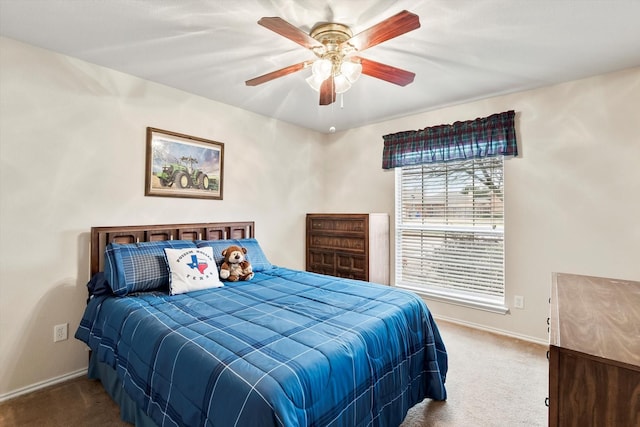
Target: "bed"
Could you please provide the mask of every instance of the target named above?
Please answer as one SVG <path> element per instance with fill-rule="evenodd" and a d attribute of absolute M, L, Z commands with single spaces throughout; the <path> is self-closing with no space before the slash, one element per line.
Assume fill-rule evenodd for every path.
<path fill-rule="evenodd" d="M 253 221 L 142 226 L 94 227 L 91 231 L 91 278 L 86 309 L 75 336 L 90 348 L 89 377 L 99 379 L 112 398 L 120 405 L 122 419 L 140 426 L 399 426 L 410 408 L 425 399 L 446 400 L 447 354 L 436 324 L 424 302 L 412 293 L 387 286 L 273 266 L 255 238 Z M 220 248 L 233 244 L 248 248 L 247 256 L 255 271 L 251 281 L 227 282 L 211 286 L 185 290 L 178 286 L 176 261 L 191 253 L 214 254 L 210 263 L 200 262 L 199 267 L 221 263 Z M 154 270 L 142 279 L 142 271 Z"/>

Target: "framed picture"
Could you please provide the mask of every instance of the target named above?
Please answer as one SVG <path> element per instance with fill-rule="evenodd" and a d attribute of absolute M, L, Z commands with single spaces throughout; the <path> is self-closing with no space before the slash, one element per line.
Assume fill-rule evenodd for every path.
<path fill-rule="evenodd" d="M 146 171 L 145 196 L 151 196 L 218 199 L 223 199 L 223 176 L 224 144 L 219 142 L 154 128 L 148 127 L 146 138 Z"/>

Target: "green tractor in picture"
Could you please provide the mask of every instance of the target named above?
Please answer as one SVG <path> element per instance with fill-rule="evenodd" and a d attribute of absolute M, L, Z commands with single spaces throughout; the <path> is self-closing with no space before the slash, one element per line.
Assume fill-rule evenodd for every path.
<path fill-rule="evenodd" d="M 193 167 L 193 165 L 198 163 L 198 160 L 192 157 L 183 156 L 177 163 L 171 163 L 163 166 L 162 172 L 157 175 L 162 186 L 167 187 L 171 187 L 175 183 L 177 188 L 182 189 L 193 188 L 204 189 L 208 190 L 210 186 L 209 177 L 199 169 Z"/>

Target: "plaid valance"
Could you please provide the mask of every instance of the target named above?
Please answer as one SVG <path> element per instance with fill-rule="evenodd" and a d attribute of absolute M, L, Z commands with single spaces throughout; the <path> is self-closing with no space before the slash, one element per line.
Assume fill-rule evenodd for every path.
<path fill-rule="evenodd" d="M 387 169 L 404 166 L 428 163 L 438 163 L 456 160 L 498 156 L 517 156 L 516 132 L 514 124 L 515 112 L 511 110 L 486 117 L 452 124 L 429 127 L 415 131 L 406 131 L 383 136 L 384 144 L 382 168 Z"/>

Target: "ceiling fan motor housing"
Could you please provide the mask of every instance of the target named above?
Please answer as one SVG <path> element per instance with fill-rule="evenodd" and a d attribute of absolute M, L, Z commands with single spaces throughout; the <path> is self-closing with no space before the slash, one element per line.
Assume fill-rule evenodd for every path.
<path fill-rule="evenodd" d="M 324 23 L 315 26 L 310 32 L 310 36 L 322 44 L 324 49 L 313 50 L 318 57 L 331 61 L 334 67 L 338 67 L 344 57 L 349 52 L 345 48 L 340 49 L 340 45 L 351 38 L 353 34 L 350 28 L 345 25 L 337 23 Z"/>

